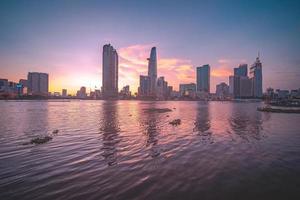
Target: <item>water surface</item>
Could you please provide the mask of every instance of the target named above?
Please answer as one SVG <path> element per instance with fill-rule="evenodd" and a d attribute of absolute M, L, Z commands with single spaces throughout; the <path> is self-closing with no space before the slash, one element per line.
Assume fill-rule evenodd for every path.
<path fill-rule="evenodd" d="M 117 101 L 79 101 L 61 102 L 39 101 L 0 101 L 0 199 L 86 199 L 243 199 L 300 199 L 300 114 L 262 113 L 255 110 L 260 103 L 206 102 L 183 102 Z M 53 139 L 47 143 L 38 145 L 23 145 L 34 137 L 51 134 Z M 173 112 L 159 113 L 144 111 L 150 108 L 170 108 Z M 173 126 L 168 123 L 177 118 L 181 118 L 181 125 Z M 60 130 L 56 136 L 51 133 L 54 129 Z"/>

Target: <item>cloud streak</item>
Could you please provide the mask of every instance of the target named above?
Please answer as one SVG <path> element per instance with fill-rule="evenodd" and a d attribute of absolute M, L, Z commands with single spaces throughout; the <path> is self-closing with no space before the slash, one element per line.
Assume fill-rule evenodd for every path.
<path fill-rule="evenodd" d="M 120 59 L 120 65 L 119 63 L 120 71 L 120 86 L 128 84 L 130 85 L 133 91 L 137 91 L 139 83 L 139 75 L 147 75 L 147 64 L 148 66 L 147 58 L 149 57 L 151 48 L 155 45 L 151 44 L 147 44 L 145 45 L 139 44 L 121 48 L 118 50 Z M 195 68 L 190 60 L 186 59 L 169 57 L 160 57 L 159 48 L 158 51 L 158 76 L 164 76 L 168 83 L 173 86 L 177 90 L 180 83 L 185 83 L 196 82 L 196 72 Z M 211 92 L 213 92 L 215 85 L 222 81 L 228 82 L 228 77 L 233 74 L 233 67 L 238 65 L 238 63 L 244 63 L 246 60 L 226 59 L 222 58 L 217 61 L 215 66 L 211 66 Z"/>
<path fill-rule="evenodd" d="M 131 85 L 133 91 L 137 91 L 139 83 L 139 75 L 147 75 L 148 67 L 148 63 L 147 59 L 150 55 L 150 50 L 155 45 L 149 44 L 143 45 L 139 44 L 121 48 L 118 50 L 119 54 L 119 66 L 121 74 L 120 79 L 120 85 L 124 85 L 128 84 Z M 170 85 L 177 89 L 179 83 L 183 83 L 194 82 L 194 70 L 190 60 L 183 59 L 177 58 L 168 58 L 160 57 L 158 51 L 158 76 L 164 76 Z"/>

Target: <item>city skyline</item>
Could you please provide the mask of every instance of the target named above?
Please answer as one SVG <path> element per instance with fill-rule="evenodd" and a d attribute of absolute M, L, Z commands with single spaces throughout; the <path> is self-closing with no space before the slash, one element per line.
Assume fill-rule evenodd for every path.
<path fill-rule="evenodd" d="M 258 52 L 261 52 L 261 61 L 263 65 L 263 92 L 268 87 L 287 89 L 299 88 L 300 77 L 299 59 L 297 54 L 300 50 L 299 31 L 299 23 L 295 20 L 299 15 L 299 7 L 297 2 L 280 2 L 276 5 L 270 1 L 249 2 L 246 6 L 239 2 L 227 3 L 223 1 L 215 2 L 217 6 L 210 2 L 192 3 L 180 2 L 175 5 L 166 1 L 157 6 L 157 2 L 146 3 L 140 2 L 126 2 L 112 3 L 91 1 L 87 3 L 80 1 L 71 4 L 64 1 L 53 1 L 42 4 L 36 1 L 5 1 L 0 3 L 2 16 L 0 22 L 0 26 L 5 27 L 0 34 L 0 59 L 1 77 L 16 81 L 27 76 L 27 72 L 34 71 L 49 73 L 49 91 L 56 92 L 66 88 L 72 95 L 82 86 L 93 89 L 102 87 L 102 58 L 101 54 L 102 46 L 107 43 L 112 43 L 119 54 L 119 89 L 126 85 L 130 85 L 132 91 L 137 92 L 140 74 L 146 74 L 148 65 L 147 60 L 150 50 L 153 46 L 157 46 L 157 77 L 163 76 L 176 91 L 180 83 L 191 83 L 196 81 L 196 67 L 207 64 L 211 65 L 211 93 L 215 90 L 217 84 L 224 82 L 228 84 L 228 76 L 233 74 L 232 69 L 244 63 L 251 65 L 255 59 Z M 107 12 L 112 12 L 112 18 L 102 18 Z M 80 11 L 86 17 L 80 17 L 75 13 Z M 237 12 L 227 14 L 229 9 L 233 9 Z M 108 10 L 100 10 L 102 3 Z M 125 4 L 129 11 L 121 10 Z M 193 12 L 198 9 L 203 12 Z M 38 11 L 33 11 L 36 7 Z M 279 14 L 274 16 L 274 12 Z"/>

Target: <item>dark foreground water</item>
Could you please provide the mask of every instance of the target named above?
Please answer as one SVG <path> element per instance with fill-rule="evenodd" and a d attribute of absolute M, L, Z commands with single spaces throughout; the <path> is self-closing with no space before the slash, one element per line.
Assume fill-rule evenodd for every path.
<path fill-rule="evenodd" d="M 182 102 L 92 101 L 51 102 L 43 101 L 21 102 L 10 102 L 0 101 L 0 200 L 19 199 L 25 200 L 40 199 L 82 199 L 86 200 L 95 199 L 224 199 L 300 199 L 300 114 L 261 113 L 255 110 L 259 103 L 204 102 Z M 37 145 L 23 145 L 37 136 L 51 135 L 54 129 L 60 130 L 48 143 Z M 173 112 L 159 113 L 144 112 L 145 108 L 171 108 Z M 178 118 L 182 120 L 181 126 L 170 126 L 169 121 Z"/>

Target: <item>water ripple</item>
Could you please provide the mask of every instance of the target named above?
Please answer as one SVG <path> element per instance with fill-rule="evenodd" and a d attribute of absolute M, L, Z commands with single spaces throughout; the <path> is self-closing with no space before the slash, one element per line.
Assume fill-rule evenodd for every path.
<path fill-rule="evenodd" d="M 120 199 L 263 199 L 300 199 L 298 190 L 300 171 L 300 154 L 299 115 L 260 113 L 255 110 L 261 103 L 203 102 L 186 102 L 88 101 L 53 102 L 48 101 L 0 102 L 0 113 L 6 113 L 0 117 L 0 199 Z M 43 135 L 50 135 L 54 138 L 46 143 L 38 145 L 31 144 L 22 145 L 32 139 Z M 166 113 L 160 112 L 145 112 L 146 109 L 172 109 Z M 181 125 L 173 126 L 168 123 L 175 119 L 181 119 Z M 58 134 L 52 134 L 53 130 L 59 130 Z"/>

